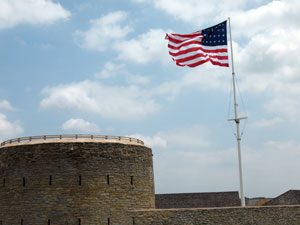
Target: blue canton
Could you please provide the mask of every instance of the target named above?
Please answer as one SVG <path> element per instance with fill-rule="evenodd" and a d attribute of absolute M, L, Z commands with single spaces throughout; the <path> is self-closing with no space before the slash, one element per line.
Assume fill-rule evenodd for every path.
<path fill-rule="evenodd" d="M 216 25 L 202 30 L 201 32 L 203 36 L 202 43 L 202 45 L 209 46 L 227 45 L 227 21 L 225 21 L 221 23 Z"/>

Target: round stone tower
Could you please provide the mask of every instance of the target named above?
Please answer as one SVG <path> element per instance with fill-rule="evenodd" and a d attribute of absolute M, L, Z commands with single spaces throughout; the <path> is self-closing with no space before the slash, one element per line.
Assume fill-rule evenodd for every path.
<path fill-rule="evenodd" d="M 152 152 L 150 148 L 144 146 L 143 142 L 138 139 L 112 136 L 80 135 L 54 135 L 50 136 L 39 136 L 13 139 L 2 143 L 0 149 L 0 225 L 22 224 L 41 225 L 86 225 L 105 225 L 130 225 L 134 224 L 134 220 L 127 211 L 134 209 L 143 209 L 154 208 L 154 186 Z"/>

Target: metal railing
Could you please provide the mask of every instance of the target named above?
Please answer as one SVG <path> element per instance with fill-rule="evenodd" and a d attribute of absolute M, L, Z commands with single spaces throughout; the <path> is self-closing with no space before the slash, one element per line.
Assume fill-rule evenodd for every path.
<path fill-rule="evenodd" d="M 3 146 L 11 144 L 21 143 L 38 141 L 51 140 L 73 139 L 91 139 L 110 140 L 125 141 L 144 145 L 144 142 L 136 138 L 120 136 L 102 135 L 95 135 L 75 134 L 66 134 L 64 135 L 48 135 L 34 136 L 22 137 L 8 140 L 1 143 L 1 146 Z"/>

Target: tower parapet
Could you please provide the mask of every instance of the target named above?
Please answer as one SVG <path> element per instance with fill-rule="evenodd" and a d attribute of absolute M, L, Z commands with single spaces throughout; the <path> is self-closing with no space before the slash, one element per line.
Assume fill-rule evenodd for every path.
<path fill-rule="evenodd" d="M 119 136 L 85 135 L 47 135 L 12 139 L 2 143 L 0 150 L 0 221 L 4 224 L 30 224 L 34 225 L 51 224 L 132 224 L 132 218 L 126 214 L 130 210 L 155 208 L 152 150 L 145 146 L 143 142 L 137 139 Z"/>

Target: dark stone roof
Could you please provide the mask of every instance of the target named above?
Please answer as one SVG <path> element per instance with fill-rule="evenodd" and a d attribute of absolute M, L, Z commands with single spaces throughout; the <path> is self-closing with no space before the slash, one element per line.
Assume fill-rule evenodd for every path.
<path fill-rule="evenodd" d="M 240 206 L 240 202 L 239 195 L 237 191 L 230 192 L 218 192 L 196 193 L 188 193 L 166 194 L 155 194 L 155 204 L 157 209 L 183 208 L 200 208 L 221 207 Z"/>
<path fill-rule="evenodd" d="M 269 201 L 264 204 L 265 205 L 296 205 L 300 204 L 300 190 L 290 190 Z"/>

